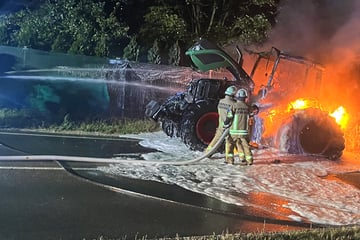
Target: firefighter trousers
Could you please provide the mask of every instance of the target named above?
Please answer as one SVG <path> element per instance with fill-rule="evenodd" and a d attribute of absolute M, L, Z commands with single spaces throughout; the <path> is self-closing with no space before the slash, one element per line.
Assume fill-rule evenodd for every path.
<path fill-rule="evenodd" d="M 245 160 L 250 166 L 253 162 L 253 157 L 247 138 L 247 136 L 235 136 L 229 135 L 226 140 L 225 151 L 226 162 L 232 164 L 234 163 L 234 151 L 235 147 L 237 148 L 238 156 L 240 161 L 244 161 Z"/>

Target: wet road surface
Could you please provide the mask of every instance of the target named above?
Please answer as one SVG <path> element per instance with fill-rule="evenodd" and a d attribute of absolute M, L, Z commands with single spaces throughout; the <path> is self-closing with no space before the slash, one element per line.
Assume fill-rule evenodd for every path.
<path fill-rule="evenodd" d="M 95 239 L 102 236 L 108 238 L 133 238 L 143 236 L 148 238 L 219 234 L 226 232 L 282 231 L 303 228 L 309 228 L 311 224 L 286 221 L 261 213 L 222 202 L 212 198 L 183 189 L 177 186 L 120 177 L 108 176 L 95 168 L 103 164 L 46 161 L 0 161 L 0 239 Z M 101 137 L 83 137 L 67 135 L 60 135 L 38 134 L 19 132 L 0 132 L 0 155 L 7 156 L 30 154 L 44 154 L 101 157 L 109 157 L 119 154 L 137 154 L 154 150 L 141 148 L 136 139 L 128 139 Z"/>

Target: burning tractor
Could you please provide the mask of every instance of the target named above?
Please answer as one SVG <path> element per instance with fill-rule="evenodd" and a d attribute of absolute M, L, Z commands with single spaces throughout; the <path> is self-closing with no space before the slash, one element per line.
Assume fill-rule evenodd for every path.
<path fill-rule="evenodd" d="M 340 127 L 332 116 L 328 114 L 316 99 L 321 90 L 321 78 L 323 69 L 320 65 L 300 57 L 290 55 L 273 48 L 268 52 L 249 52 L 249 56 L 254 57 L 254 63 L 249 75 L 243 68 L 243 55 L 239 47 L 236 47 L 238 57 L 236 61 L 228 54 L 217 46 L 204 39 L 199 39 L 186 53 L 191 59 L 198 71 L 204 72 L 222 69 L 222 77 L 217 79 L 212 77 L 195 79 L 189 83 L 186 91 L 178 93 L 170 97 L 163 103 L 152 101 L 147 104 L 145 115 L 160 123 L 163 130 L 169 137 L 179 137 L 192 150 L 202 151 L 211 141 L 218 125 L 217 105 L 219 100 L 224 97 L 225 88 L 232 85 L 247 89 L 249 96 L 249 103 L 258 105 L 260 112 L 256 117 L 252 132 L 251 140 L 259 144 L 274 147 L 286 152 L 296 154 L 314 154 L 326 156 L 330 159 L 339 159 L 345 147 L 343 133 Z M 296 99 L 305 103 L 300 107 L 294 104 Z M 306 96 L 301 95 L 306 91 Z"/>

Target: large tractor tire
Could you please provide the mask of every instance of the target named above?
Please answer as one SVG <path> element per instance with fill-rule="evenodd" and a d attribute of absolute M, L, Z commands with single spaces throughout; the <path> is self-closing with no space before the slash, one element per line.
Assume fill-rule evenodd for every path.
<path fill-rule="evenodd" d="M 345 139 L 339 125 L 335 121 L 335 120 L 326 113 L 318 109 L 305 109 L 297 112 L 284 122 L 280 128 L 276 137 L 276 144 L 279 149 L 293 154 L 309 154 L 322 155 L 332 160 L 340 158 L 345 147 Z"/>
<path fill-rule="evenodd" d="M 176 123 L 173 122 L 173 121 L 166 119 L 161 122 L 162 131 L 163 130 L 167 136 L 172 137 L 178 137 L 177 132 L 177 128 L 178 130 Z"/>
<path fill-rule="evenodd" d="M 180 135 L 183 142 L 192 150 L 202 151 L 211 141 L 215 134 L 218 123 L 217 103 L 205 103 L 201 104 L 195 104 L 188 107 L 184 112 L 183 117 L 180 124 Z"/>

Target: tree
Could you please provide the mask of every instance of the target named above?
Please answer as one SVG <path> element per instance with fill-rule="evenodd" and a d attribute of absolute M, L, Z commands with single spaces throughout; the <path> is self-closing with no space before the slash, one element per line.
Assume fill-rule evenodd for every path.
<path fill-rule="evenodd" d="M 0 43 L 1 45 L 12 46 L 17 46 L 13 33 L 17 31 L 18 31 L 19 27 L 18 26 L 16 17 L 15 17 L 12 15 L 2 15 L 4 16 L 0 16 Z"/>
<path fill-rule="evenodd" d="M 153 41 L 153 46 L 149 49 L 147 58 L 148 62 L 157 64 L 161 64 L 161 58 L 158 43 L 157 39 L 155 39 L 154 43 Z"/>
<path fill-rule="evenodd" d="M 130 40 L 129 44 L 124 48 L 124 52 L 123 57 L 125 59 L 134 61 L 138 61 L 138 59 L 140 48 L 137 42 L 137 37 L 135 36 L 133 36 Z"/>
<path fill-rule="evenodd" d="M 234 32 L 234 36 L 239 36 L 238 38 L 246 45 L 256 43 L 260 43 L 266 40 L 268 36 L 267 34 L 271 28 L 271 25 L 263 14 L 259 14 L 252 17 L 245 15 L 244 17 L 238 18 L 233 27 L 232 30 Z"/>
<path fill-rule="evenodd" d="M 254 35 L 261 36 L 265 36 L 264 32 L 275 22 L 276 8 L 279 0 L 245 0 L 241 1 L 235 0 L 185 0 L 184 12 L 183 17 L 189 20 L 190 31 L 196 35 L 192 37 L 206 37 L 217 42 L 224 42 L 241 34 L 243 30 L 254 33 L 250 35 L 246 34 L 243 35 L 245 42 L 249 42 L 254 39 Z M 246 21 L 251 23 L 251 25 L 246 26 L 242 23 Z M 255 38 L 258 42 L 265 39 Z M 232 27 L 236 23 L 237 27 Z M 252 39 L 247 39 L 246 37 L 250 37 Z"/>
<path fill-rule="evenodd" d="M 127 25 L 118 21 L 115 15 L 116 9 L 118 5 L 115 4 L 109 13 L 104 12 L 105 1 L 101 1 L 83 0 L 79 1 L 75 0 L 60 0 L 58 1 L 47 1 L 39 6 L 39 8 L 32 10 L 26 9 L 13 14 L 7 18 L 2 19 L 0 26 L 4 28 L 10 28 L 14 30 L 9 33 L 8 39 L 14 39 L 11 43 L 14 46 L 26 46 L 42 50 L 65 52 L 88 55 L 107 56 L 116 48 L 127 35 L 129 28 Z"/>
<path fill-rule="evenodd" d="M 176 42 L 183 48 L 190 45 L 195 38 L 204 37 L 221 45 L 232 39 L 238 39 L 245 44 L 261 43 L 266 40 L 268 30 L 274 25 L 277 12 L 277 6 L 280 0 L 181 0 L 175 1 L 169 0 L 52 0 L 42 0 L 43 4 L 34 4 L 31 9 L 25 9 L 13 14 L 0 18 L 0 44 L 23 47 L 24 45 L 33 48 L 44 50 L 101 56 L 118 56 L 128 41 L 129 36 L 137 36 L 137 43 L 144 49 L 149 49 L 156 39 L 159 48 L 159 52 L 164 56 Z"/>
<path fill-rule="evenodd" d="M 176 1 L 175 5 L 173 0 L 157 0 L 155 3 L 144 16 L 144 23 L 140 31 L 140 43 L 146 45 L 146 42 L 152 42 L 157 38 L 159 46 L 161 52 L 169 51 L 171 47 L 177 40 L 180 46 L 189 46 L 192 40 L 200 37 L 204 37 L 223 45 L 233 39 L 239 40 L 244 44 L 257 43 L 261 43 L 266 40 L 268 31 L 275 22 L 278 0 L 245 0 L 241 1 L 235 0 L 190 0 Z"/>
<path fill-rule="evenodd" d="M 160 46 L 164 46 L 164 48 L 167 48 L 177 41 L 183 41 L 186 37 L 187 33 L 185 20 L 173 11 L 172 6 L 152 6 L 149 11 L 144 17 L 145 21 L 139 32 L 142 39 L 146 39 L 147 42 L 154 42 L 156 39 Z"/>
<path fill-rule="evenodd" d="M 178 66 L 180 63 L 181 53 L 181 49 L 179 45 L 178 41 L 176 41 L 169 50 L 169 64 L 172 65 Z"/>

